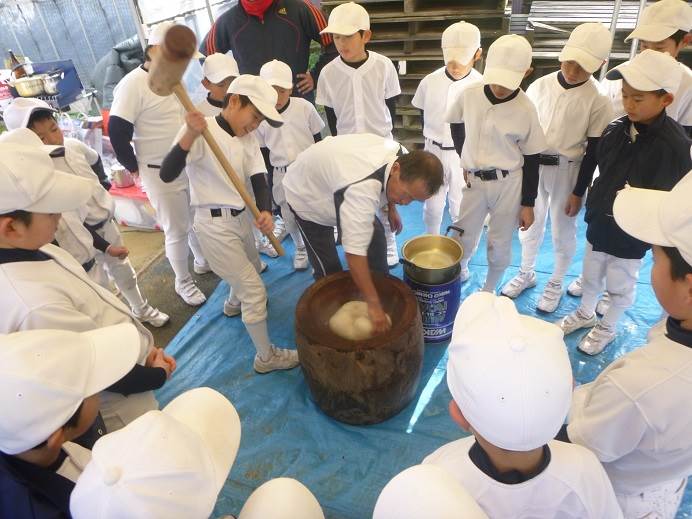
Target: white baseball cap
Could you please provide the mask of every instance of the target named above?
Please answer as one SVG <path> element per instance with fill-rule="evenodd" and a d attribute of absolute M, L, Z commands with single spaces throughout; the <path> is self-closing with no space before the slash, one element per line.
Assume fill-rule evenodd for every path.
<path fill-rule="evenodd" d="M 370 30 L 370 18 L 365 8 L 354 2 L 347 2 L 337 6 L 330 12 L 327 27 L 320 32 L 320 34 L 328 33 L 349 36 L 354 34 L 362 30 Z"/>
<path fill-rule="evenodd" d="M 90 180 L 56 170 L 47 150 L 31 145 L 0 143 L 0 215 L 18 210 L 36 213 L 54 214 L 77 209 L 85 204 L 93 194 L 94 185 Z"/>
<path fill-rule="evenodd" d="M 247 96 L 254 105 L 266 119 L 268 124 L 273 127 L 280 127 L 283 123 L 283 118 L 278 112 L 275 107 L 278 99 L 278 95 L 275 89 L 263 79 L 258 76 L 243 74 L 232 81 L 226 93 L 243 95 Z"/>
<path fill-rule="evenodd" d="M 670 93 L 677 93 L 682 79 L 682 68 L 678 62 L 667 53 L 647 49 L 636 55 L 633 59 L 614 68 L 607 73 L 606 78 L 610 80 L 624 79 L 633 89 L 645 92 L 664 90 Z"/>
<path fill-rule="evenodd" d="M 454 476 L 441 467 L 431 464 L 424 464 L 411 467 L 398 474 L 385 486 L 377 500 L 374 510 L 373 519 L 419 519 L 424 518 L 447 519 L 488 519 L 487 515 Z"/>
<path fill-rule="evenodd" d="M 273 86 L 289 89 L 293 89 L 293 75 L 290 67 L 285 63 L 275 59 L 264 64 L 260 70 L 260 77 Z"/>
<path fill-rule="evenodd" d="M 321 506 L 310 490 L 301 483 L 291 478 L 277 478 L 269 481 L 260 486 L 250 495 L 240 512 L 238 519 L 325 519 Z"/>
<path fill-rule="evenodd" d="M 654 245 L 677 248 L 682 256 L 688 264 L 692 265 L 692 212 L 689 207 L 692 199 L 692 172 L 681 179 L 671 191 L 667 191 L 627 187 L 619 192 L 614 202 L 613 211 L 616 222 L 625 232 L 642 241 Z"/>
<path fill-rule="evenodd" d="M 14 99 L 5 109 L 3 113 L 3 119 L 8 130 L 13 130 L 27 127 L 30 118 L 33 113 L 37 111 L 48 111 L 54 113 L 58 112 L 44 101 L 39 99 L 19 97 Z"/>
<path fill-rule="evenodd" d="M 35 330 L 18 332 L 0 336 L 0 407 L 2 415 L 0 422 L 0 451 L 12 455 L 24 452 L 34 448 L 67 423 L 85 399 L 98 393 L 119 380 L 133 368 L 137 361 L 140 349 L 138 332 L 134 325 L 125 323 L 79 333 L 62 330 Z"/>
<path fill-rule="evenodd" d="M 592 73 L 600 68 L 609 55 L 611 47 L 611 36 L 609 30 L 601 23 L 582 23 L 574 29 L 559 56 L 559 62 L 570 61 L 576 61 L 587 73 Z"/>
<path fill-rule="evenodd" d="M 148 31 L 147 45 L 153 46 L 156 45 L 163 45 L 167 31 L 177 24 L 171 21 L 165 21 L 150 27 Z M 205 58 L 203 54 L 196 50 L 193 56 L 194 59 L 198 59 Z"/>
<path fill-rule="evenodd" d="M 553 438 L 564 422 L 570 406 L 572 390 L 572 372 L 561 329 L 556 325 L 536 318 L 520 315 L 511 299 L 484 292 L 471 294 L 463 303 L 456 317 L 450 346 L 447 368 L 447 382 L 454 401 L 476 432 L 495 446 L 512 451 L 527 451 L 541 447 Z"/>
<path fill-rule="evenodd" d="M 675 33 L 680 30 L 688 32 L 692 29 L 692 8 L 687 1 L 681 0 L 660 0 L 648 6 L 642 11 L 639 22 L 633 32 L 629 34 L 625 40 L 636 39 L 643 40 L 649 42 L 660 42 L 670 37 Z"/>
<path fill-rule="evenodd" d="M 486 60 L 485 70 L 483 75 L 485 84 L 496 84 L 512 90 L 519 88 L 520 84 L 531 65 L 532 57 L 532 47 L 524 37 L 514 34 L 502 36 L 493 42 L 489 48 Z"/>
<path fill-rule="evenodd" d="M 205 58 L 202 68 L 204 77 L 211 82 L 216 84 L 221 82 L 230 77 L 237 77 L 240 75 L 236 60 L 228 54 L 214 53 Z"/>
<path fill-rule="evenodd" d="M 71 495 L 70 512 L 75 519 L 135 518 L 150 519 L 177 517 L 193 519 L 209 517 L 213 511 L 218 495 L 226 480 L 236 456 L 240 441 L 241 429 L 240 419 L 233 405 L 221 394 L 211 388 L 198 388 L 186 392 L 171 401 L 163 410 L 149 411 L 120 430 L 107 434 L 98 440 L 92 450 L 92 459 L 82 473 Z"/>
<path fill-rule="evenodd" d="M 481 37 L 479 29 L 475 25 L 462 21 L 453 24 L 446 29 L 442 34 L 441 44 L 445 64 L 454 61 L 466 66 L 471 60 L 481 45 Z"/>

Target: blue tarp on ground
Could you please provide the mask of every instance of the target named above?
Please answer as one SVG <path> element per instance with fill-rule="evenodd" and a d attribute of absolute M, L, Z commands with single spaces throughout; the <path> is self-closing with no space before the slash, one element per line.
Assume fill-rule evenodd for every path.
<path fill-rule="evenodd" d="M 316 495 L 329 519 L 365 519 L 370 517 L 378 494 L 387 481 L 402 469 L 417 463 L 436 448 L 463 435 L 447 415 L 450 396 L 445 379 L 446 343 L 426 346 L 424 366 L 417 398 L 397 416 L 376 426 L 358 427 L 345 425 L 328 418 L 313 403 L 300 370 L 262 375 L 255 374 L 252 368 L 254 349 L 239 318 L 226 318 L 221 310 L 229 289 L 223 281 L 204 306 L 193 316 L 166 349 L 177 358 L 178 371 L 158 394 L 162 406 L 183 391 L 200 386 L 209 386 L 226 395 L 236 406 L 242 422 L 242 435 L 239 453 L 227 483 L 219 496 L 215 516 L 237 513 L 250 493 L 263 482 L 278 476 L 294 477 L 304 483 Z M 604 353 L 594 358 L 578 353 L 576 345 L 582 333 L 578 332 L 567 338 L 575 378 L 580 383 L 590 382 L 612 360 L 645 342 L 648 329 L 660 318 L 661 310 L 655 299 L 649 282 L 650 260 L 648 255 L 639 280 L 636 303 L 619 324 L 617 340 Z M 270 335 L 276 344 L 293 346 L 294 307 L 299 297 L 312 280 L 308 272 L 294 273 L 291 266 L 292 243 L 289 238 L 284 243 L 289 256 L 269 261 L 270 270 L 262 276 L 269 292 Z M 536 315 L 536 303 L 552 266 L 549 230 L 538 262 L 538 288 L 528 291 L 516 300 L 521 313 Z M 406 228 L 398 240 L 400 247 L 406 239 L 423 233 L 421 204 L 416 203 L 400 209 Z M 485 239 L 472 262 L 472 278 L 463 286 L 462 298 L 480 288 L 486 273 Z M 556 314 L 540 317 L 554 321 L 576 308 L 579 300 L 566 296 Z M 677 517 L 692 518 L 692 484 Z M 516 237 L 513 248 L 513 266 L 508 269 L 506 279 L 515 274 L 521 249 Z M 583 244 L 568 274 L 568 283 L 580 273 Z M 582 222 L 579 235 L 582 245 L 584 230 Z M 401 266 L 392 273 L 402 276 Z"/>

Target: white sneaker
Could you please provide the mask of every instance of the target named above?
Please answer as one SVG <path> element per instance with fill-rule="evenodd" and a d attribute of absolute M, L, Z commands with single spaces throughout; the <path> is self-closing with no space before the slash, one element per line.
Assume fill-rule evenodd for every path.
<path fill-rule="evenodd" d="M 578 278 L 573 281 L 568 285 L 567 292 L 570 296 L 577 297 L 581 297 L 583 293 L 583 280 L 581 274 Z"/>
<path fill-rule="evenodd" d="M 263 235 L 258 244 L 257 248 L 260 254 L 263 254 L 271 258 L 275 258 L 278 257 L 278 254 L 267 237 Z"/>
<path fill-rule="evenodd" d="M 274 225 L 273 234 L 279 242 L 284 240 L 288 234 L 285 227 L 285 221 L 279 216 L 274 217 Z"/>
<path fill-rule="evenodd" d="M 233 317 L 241 314 L 241 305 L 240 301 L 234 301 L 227 299 L 224 301 L 223 312 L 227 317 Z"/>
<path fill-rule="evenodd" d="M 192 278 L 188 278 L 180 282 L 176 281 L 175 284 L 175 292 L 183 299 L 185 303 L 191 306 L 200 306 L 206 301 L 206 297 L 196 285 Z"/>
<path fill-rule="evenodd" d="M 193 263 L 193 269 L 195 273 L 200 275 L 208 273 L 212 270 L 208 262 L 204 261 L 203 263 L 199 263 L 195 260 Z"/>
<path fill-rule="evenodd" d="M 257 354 L 254 360 L 253 366 L 256 372 L 262 374 L 277 370 L 285 370 L 294 368 L 299 365 L 299 360 L 297 351 L 288 349 L 278 348 L 272 345 L 272 355 L 268 360 L 264 360 Z"/>
<path fill-rule="evenodd" d="M 601 316 L 605 315 L 610 307 L 612 301 L 610 295 L 606 290 L 598 302 L 595 310 L 596 314 Z"/>
<path fill-rule="evenodd" d="M 616 337 L 616 329 L 608 327 L 599 322 L 585 337 L 583 337 L 578 346 L 579 350 L 589 355 L 596 355 L 602 352 Z"/>
<path fill-rule="evenodd" d="M 264 273 L 268 268 L 268 264 L 265 262 L 260 260 L 260 273 Z"/>
<path fill-rule="evenodd" d="M 546 285 L 537 305 L 537 309 L 543 312 L 550 313 L 554 312 L 558 307 L 563 294 L 562 285 L 560 282 L 553 281 L 549 281 L 547 285 Z"/>
<path fill-rule="evenodd" d="M 300 248 L 295 251 L 293 262 L 293 266 L 294 270 L 298 271 L 302 271 L 307 269 L 309 265 L 308 257 L 307 252 L 305 248 Z"/>
<path fill-rule="evenodd" d="M 590 317 L 586 317 L 581 314 L 579 310 L 577 310 L 569 314 L 559 321 L 559 325 L 565 335 L 570 334 L 579 329 L 583 328 L 594 327 L 597 323 L 597 318 L 595 314 Z"/>
<path fill-rule="evenodd" d="M 501 294 L 510 298 L 515 299 L 525 290 L 536 286 L 536 276 L 534 271 L 526 272 L 519 271 L 519 273 L 501 288 Z"/>
<path fill-rule="evenodd" d="M 154 327 L 158 328 L 163 326 L 169 321 L 170 317 L 156 308 L 147 303 L 139 310 L 132 310 L 133 315 L 142 323 L 147 323 Z"/>
<path fill-rule="evenodd" d="M 469 280 L 470 276 L 470 270 L 468 269 L 462 269 L 460 272 L 460 282 L 463 283 Z"/>

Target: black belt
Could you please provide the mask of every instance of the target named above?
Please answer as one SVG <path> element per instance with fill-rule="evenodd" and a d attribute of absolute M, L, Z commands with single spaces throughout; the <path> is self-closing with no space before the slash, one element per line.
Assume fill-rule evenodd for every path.
<path fill-rule="evenodd" d="M 147 164 L 147 167 L 151 169 L 161 169 L 161 166 L 159 165 L 151 164 Z"/>
<path fill-rule="evenodd" d="M 498 176 L 497 171 L 501 171 L 502 177 L 503 178 L 509 175 L 509 171 L 505 170 L 490 169 L 488 170 L 482 170 L 474 171 L 473 174 L 481 180 L 486 181 L 498 180 Z"/>
<path fill-rule="evenodd" d="M 106 219 L 94 225 L 88 225 L 88 228 L 94 231 L 96 231 L 102 229 L 107 222 L 111 220 L 110 219 Z"/>
<path fill-rule="evenodd" d="M 560 162 L 560 155 L 549 155 L 539 154 L 539 165 L 555 166 L 559 166 Z"/>
<path fill-rule="evenodd" d="M 455 148 L 454 146 L 450 147 L 446 147 L 444 146 L 440 143 L 436 141 L 432 140 L 431 141 L 432 143 L 439 148 L 446 151 L 449 150 L 455 150 Z"/>
<path fill-rule="evenodd" d="M 88 272 L 94 267 L 95 263 L 95 259 L 92 258 L 91 260 L 83 264 L 82 265 L 82 266 L 86 273 L 87 272 Z"/>
<path fill-rule="evenodd" d="M 222 215 L 222 209 L 220 208 L 214 208 L 209 210 L 212 217 L 221 217 Z M 242 213 L 246 209 L 244 208 L 242 209 L 229 209 L 230 212 L 233 217 L 236 217 Z"/>

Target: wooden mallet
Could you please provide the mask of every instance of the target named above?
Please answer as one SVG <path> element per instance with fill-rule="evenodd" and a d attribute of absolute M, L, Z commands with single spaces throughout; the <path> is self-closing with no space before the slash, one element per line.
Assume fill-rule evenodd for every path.
<path fill-rule="evenodd" d="M 182 84 L 181 80 L 190 61 L 196 52 L 197 44 L 195 35 L 190 29 L 183 25 L 174 25 L 167 31 L 163 43 L 157 52 L 153 53 L 152 60 L 149 70 L 148 84 L 151 90 L 158 95 L 163 96 L 174 94 L 188 113 L 196 110 Z M 206 128 L 202 134 L 207 144 L 234 186 L 255 218 L 259 217 L 259 212 L 252 198 L 226 158 L 210 131 Z M 276 251 L 281 257 L 285 254 L 283 247 L 273 234 L 269 233 L 267 237 Z"/>

